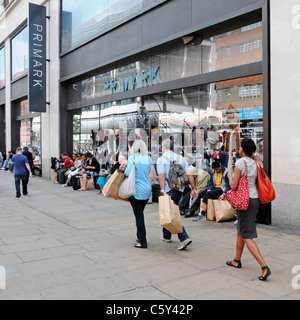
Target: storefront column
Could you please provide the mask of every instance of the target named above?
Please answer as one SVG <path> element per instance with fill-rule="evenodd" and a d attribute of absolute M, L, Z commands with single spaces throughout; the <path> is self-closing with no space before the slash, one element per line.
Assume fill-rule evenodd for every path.
<path fill-rule="evenodd" d="M 0 106 L 0 152 L 3 152 L 5 149 L 5 143 L 4 139 L 5 127 L 4 118 L 5 120 L 5 108 L 4 106 Z"/>
<path fill-rule="evenodd" d="M 6 152 L 10 151 L 12 147 L 11 138 L 12 133 L 11 122 L 11 80 L 10 82 L 11 76 L 11 68 L 7 67 L 6 68 L 5 78 L 6 83 L 6 87 L 5 94 L 6 92 L 5 103 L 5 117 L 6 129 L 5 127 L 6 133 L 5 141 L 6 147 Z M 10 39 L 7 39 L 5 43 L 5 61 L 11 61 Z"/>
<path fill-rule="evenodd" d="M 60 153 L 60 99 L 60 91 L 59 76 L 60 72 L 59 53 L 59 43 L 57 40 L 57 36 L 59 33 L 59 24 L 55 23 L 59 20 L 59 14 L 60 10 L 59 5 L 59 1 L 51 1 L 47 3 L 47 16 L 51 16 L 47 23 L 47 59 L 50 59 L 47 63 L 47 101 L 48 103 L 46 111 L 48 112 L 41 114 L 41 136 L 42 158 L 42 173 L 43 177 L 48 178 L 50 177 L 52 170 L 50 169 L 51 163 L 51 157 L 59 157 Z"/>

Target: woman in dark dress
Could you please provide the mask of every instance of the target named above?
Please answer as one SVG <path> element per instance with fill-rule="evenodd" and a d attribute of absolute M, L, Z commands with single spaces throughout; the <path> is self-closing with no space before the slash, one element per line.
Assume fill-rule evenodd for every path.
<path fill-rule="evenodd" d="M 257 238 L 256 223 L 256 217 L 259 205 L 258 195 L 256 186 L 257 174 L 257 167 L 255 161 L 251 158 L 256 149 L 255 142 L 251 139 L 246 138 L 242 140 L 240 151 L 241 159 L 236 162 L 235 167 L 234 176 L 231 185 L 232 190 L 236 191 L 238 187 L 240 178 L 247 172 L 248 173 L 249 193 L 250 197 L 249 206 L 246 211 L 242 211 L 238 210 L 237 235 L 236 250 L 236 255 L 234 261 L 227 261 L 226 264 L 231 267 L 240 268 L 242 267 L 241 260 L 245 244 L 254 257 L 262 268 L 262 275 L 258 277 L 259 280 L 264 281 L 270 276 L 271 272 L 264 260 L 257 245 L 253 239 Z"/>

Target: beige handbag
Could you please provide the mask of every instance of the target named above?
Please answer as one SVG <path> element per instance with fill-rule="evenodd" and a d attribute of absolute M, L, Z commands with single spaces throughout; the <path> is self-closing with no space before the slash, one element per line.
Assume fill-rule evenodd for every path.
<path fill-rule="evenodd" d="M 128 177 L 125 177 L 124 175 L 124 179 L 119 188 L 118 192 L 118 196 L 122 199 L 128 199 L 136 194 L 136 172 L 135 159 L 130 173 Z"/>
<path fill-rule="evenodd" d="M 163 227 L 173 234 L 183 233 L 182 222 L 179 210 L 179 206 L 175 205 L 172 199 L 168 195 L 164 195 L 159 197 L 159 211 L 160 223 L 162 227 Z"/>

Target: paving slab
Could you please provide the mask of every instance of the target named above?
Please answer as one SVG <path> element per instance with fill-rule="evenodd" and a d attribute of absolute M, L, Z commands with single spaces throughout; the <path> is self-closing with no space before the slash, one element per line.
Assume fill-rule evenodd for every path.
<path fill-rule="evenodd" d="M 196 223 L 189 219 L 183 219 L 183 223 L 193 242 L 186 251 L 177 251 L 179 243 L 177 236 L 172 236 L 172 242 L 167 244 L 160 240 L 161 232 L 158 215 L 158 207 L 156 203 L 147 206 L 145 212 L 148 246 L 146 250 L 137 249 L 133 247 L 136 237 L 135 220 L 129 203 L 105 198 L 93 190 L 78 192 L 38 177 L 33 177 L 29 184 L 29 195 L 16 199 L 15 195 L 13 175 L 0 172 L 0 266 L 5 266 L 6 276 L 6 289 L 0 289 L 1 300 L 125 300 L 293 300 L 300 300 L 300 289 L 293 288 L 292 281 L 296 274 L 292 274 L 292 268 L 300 264 L 300 233 L 258 225 L 258 236 L 257 243 L 272 273 L 267 282 L 262 282 L 257 279 L 261 272 L 260 268 L 247 249 L 243 252 L 243 269 L 234 269 L 225 265 L 226 260 L 234 258 L 236 231 L 232 222 L 219 223 L 206 221 Z"/>

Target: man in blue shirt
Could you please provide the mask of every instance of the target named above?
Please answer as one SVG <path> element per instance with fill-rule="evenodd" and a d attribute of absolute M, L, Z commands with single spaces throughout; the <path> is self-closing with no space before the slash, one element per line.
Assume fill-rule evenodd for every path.
<path fill-rule="evenodd" d="M 16 196 L 18 199 L 21 195 L 20 188 L 20 183 L 22 179 L 22 185 L 23 195 L 27 195 L 28 194 L 27 187 L 27 169 L 29 172 L 29 176 L 31 176 L 31 171 L 29 163 L 27 157 L 22 154 L 22 148 L 18 147 L 16 150 L 16 155 L 12 156 L 12 160 L 14 164 L 14 168 L 15 172 L 14 171 L 15 182 L 16 192 Z"/>
<path fill-rule="evenodd" d="M 226 168 L 228 167 L 229 155 L 229 154 L 230 153 L 226 152 L 225 147 L 223 144 L 221 148 L 221 153 L 219 155 L 219 161 L 223 167 L 224 166 Z"/>
<path fill-rule="evenodd" d="M 159 182 L 161 190 L 162 195 L 169 195 L 175 204 L 178 205 L 179 201 L 180 201 L 183 194 L 183 189 L 179 190 L 171 190 L 171 189 L 168 183 L 170 166 L 170 162 L 177 161 L 175 162 L 181 164 L 185 172 L 188 168 L 188 165 L 185 159 L 180 155 L 173 152 L 173 142 L 169 139 L 167 139 L 162 142 L 162 150 L 163 156 L 157 160 L 157 172 L 159 176 Z M 184 250 L 192 241 L 189 237 L 184 227 L 183 228 L 183 232 L 177 235 L 181 243 L 177 250 Z M 171 242 L 171 237 L 172 235 L 167 229 L 163 228 L 163 234 L 161 239 L 167 243 Z M 194 182 L 189 179 L 192 187 L 192 194 L 196 199 L 198 195 L 195 188 Z"/>

